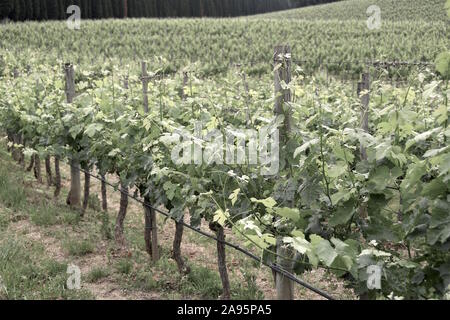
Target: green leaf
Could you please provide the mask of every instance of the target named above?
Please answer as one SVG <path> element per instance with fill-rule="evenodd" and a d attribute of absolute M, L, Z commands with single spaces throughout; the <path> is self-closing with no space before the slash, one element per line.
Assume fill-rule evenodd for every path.
<path fill-rule="evenodd" d="M 442 195 L 443 196 L 447 194 L 447 186 L 442 180 L 438 178 L 428 183 L 423 186 L 422 195 L 423 196 L 428 197 L 434 199 Z"/>
<path fill-rule="evenodd" d="M 238 198 L 238 196 L 240 192 L 240 188 L 236 189 L 230 194 L 229 199 L 231 200 L 232 204 L 232 206 L 234 206 Z"/>
<path fill-rule="evenodd" d="M 335 226 L 347 224 L 355 213 L 354 202 L 355 201 L 351 200 L 345 203 L 344 206 L 338 208 L 334 215 L 330 218 L 329 222 L 330 226 L 335 227 Z"/>
<path fill-rule="evenodd" d="M 255 198 L 251 198 L 250 200 L 255 203 L 259 203 L 263 204 L 266 208 L 272 208 L 276 205 L 276 201 L 271 197 L 265 199 L 259 200 Z"/>
<path fill-rule="evenodd" d="M 85 134 L 89 137 L 91 138 L 94 137 L 95 134 L 103 129 L 103 125 L 101 124 L 95 123 L 91 123 L 93 124 L 88 125 L 85 130 Z"/>
<path fill-rule="evenodd" d="M 69 133 L 73 139 L 77 139 L 75 138 L 81 133 L 83 129 L 83 125 L 82 124 L 73 126 L 69 129 Z"/>
<path fill-rule="evenodd" d="M 405 151 L 406 151 L 413 145 L 419 142 L 427 140 L 430 137 L 441 130 L 441 128 L 435 128 L 428 131 L 422 133 L 416 136 L 412 139 L 411 139 L 406 142 Z"/>
<path fill-rule="evenodd" d="M 344 147 L 344 148 L 340 145 L 336 145 L 334 146 L 333 147 L 333 154 L 338 158 L 346 162 L 347 163 L 353 163 L 354 159 L 354 156 L 352 152 Z"/>
<path fill-rule="evenodd" d="M 301 254 L 305 254 L 309 251 L 311 250 L 311 244 L 305 239 L 301 237 L 291 238 L 293 237 L 284 237 L 283 240 L 283 242 L 291 245 L 292 247 L 293 248 Z"/>
<path fill-rule="evenodd" d="M 425 158 L 431 158 L 439 155 L 445 152 L 450 149 L 450 147 L 449 146 L 438 149 L 433 149 L 426 151 L 426 153 L 422 156 Z"/>
<path fill-rule="evenodd" d="M 344 162 L 340 161 L 335 165 L 330 168 L 327 175 L 331 178 L 336 178 L 344 174 L 347 170 L 347 164 Z"/>
<path fill-rule="evenodd" d="M 312 249 L 319 259 L 327 266 L 331 266 L 338 255 L 334 249 L 328 241 L 324 239 L 317 235 L 311 235 L 310 237 L 311 241 Z"/>
<path fill-rule="evenodd" d="M 169 181 L 168 181 L 164 183 L 163 187 L 166 193 L 167 199 L 171 201 L 174 199 L 175 194 L 178 187 L 178 185 L 174 184 Z"/>
<path fill-rule="evenodd" d="M 319 139 L 314 139 L 305 143 L 301 146 L 296 149 L 293 156 L 295 158 L 301 153 L 308 149 L 310 147 L 318 143 L 319 141 Z"/>
<path fill-rule="evenodd" d="M 421 177 L 426 173 L 426 166 L 424 162 L 418 162 L 420 163 L 413 164 L 408 168 L 407 173 L 405 179 L 401 182 L 401 187 L 403 190 L 407 190 L 413 187 L 416 183 L 420 181 Z"/>
<path fill-rule="evenodd" d="M 393 180 L 391 176 L 390 169 L 386 166 L 379 166 L 370 174 L 369 179 L 369 186 L 375 191 L 382 191 L 386 189 L 386 188 L 391 182 Z M 394 176 L 397 175 L 396 173 Z"/>
<path fill-rule="evenodd" d="M 277 208 L 275 209 L 275 213 L 282 217 L 288 218 L 289 219 L 295 222 L 298 222 L 300 218 L 300 213 L 298 209 L 294 208 L 282 207 L 284 208 Z"/>
<path fill-rule="evenodd" d="M 108 155 L 110 157 L 114 157 L 122 151 L 119 148 L 115 148 L 109 152 Z"/>
<path fill-rule="evenodd" d="M 225 223 L 229 217 L 230 216 L 228 210 L 224 211 L 220 209 L 218 209 L 215 213 L 213 219 L 214 222 L 216 222 L 222 226 L 226 225 L 225 224 Z"/>
<path fill-rule="evenodd" d="M 333 205 L 337 205 L 341 200 L 346 201 L 352 196 L 351 192 L 345 189 L 343 189 L 332 195 L 331 196 L 331 200 L 333 204 Z"/>

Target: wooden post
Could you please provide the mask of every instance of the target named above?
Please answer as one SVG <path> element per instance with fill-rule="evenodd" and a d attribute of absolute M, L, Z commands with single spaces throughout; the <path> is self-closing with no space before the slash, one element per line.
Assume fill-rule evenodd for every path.
<path fill-rule="evenodd" d="M 189 79 L 188 74 L 188 72 L 184 71 L 183 72 L 183 85 L 182 92 L 181 96 L 183 101 L 185 101 L 187 97 L 185 90 L 186 86 L 187 87 Z"/>
<path fill-rule="evenodd" d="M 362 76 L 362 81 L 358 82 L 357 91 L 358 96 L 361 101 L 361 129 L 366 132 L 370 131 L 369 130 L 368 120 L 369 110 L 370 88 L 370 78 L 369 73 L 364 73 Z M 368 217 L 367 203 L 362 203 L 359 209 L 359 216 L 364 220 Z M 361 160 L 366 161 L 368 160 L 366 148 L 361 144 L 360 147 L 360 154 Z"/>
<path fill-rule="evenodd" d="M 157 222 L 156 213 L 153 209 L 149 208 L 149 201 L 143 203 L 145 203 L 144 211 L 145 213 L 145 235 L 146 243 L 151 238 L 151 250 L 147 247 L 147 251 L 151 251 L 152 260 L 155 262 L 159 260 L 159 255 L 157 227 Z M 149 113 L 148 96 L 148 85 L 149 77 L 147 71 L 147 63 L 143 60 L 141 64 L 142 74 L 141 78 L 143 87 L 143 96 L 144 110 L 147 115 Z"/>
<path fill-rule="evenodd" d="M 61 190 L 61 183 L 60 164 L 60 156 L 58 155 L 56 155 L 54 159 L 55 175 L 55 186 L 54 197 L 57 198 L 58 198 Z"/>
<path fill-rule="evenodd" d="M 70 159 L 71 173 L 71 187 L 67 198 L 66 203 L 72 207 L 80 207 L 81 197 L 81 187 L 80 168 L 80 164 L 79 160 L 76 155 L 72 155 L 72 158 Z M 65 89 L 66 93 L 66 97 L 67 103 L 72 103 L 75 96 L 75 78 L 73 65 L 70 63 L 66 63 L 64 67 L 66 84 Z"/>
<path fill-rule="evenodd" d="M 50 155 L 47 155 L 45 158 L 45 167 L 46 171 L 47 185 L 50 187 L 53 183 L 52 173 L 51 168 L 51 160 Z"/>
<path fill-rule="evenodd" d="M 362 76 L 362 81 L 358 82 L 357 93 L 361 101 L 361 129 L 368 133 L 369 130 L 368 119 L 369 111 L 370 87 L 370 78 L 369 73 L 364 73 Z M 367 160 L 367 153 L 365 148 L 361 144 L 360 148 L 361 160 Z M 365 94 L 361 94 L 365 91 Z"/>
<path fill-rule="evenodd" d="M 149 112 L 148 99 L 148 82 L 147 63 L 144 61 L 143 60 L 141 64 L 142 74 L 142 78 L 141 76 L 143 91 L 143 98 L 144 112 L 147 113 Z"/>
<path fill-rule="evenodd" d="M 108 211 L 107 198 L 107 189 L 105 181 L 106 177 L 103 173 L 101 176 L 101 191 L 102 205 L 102 209 L 105 213 L 106 212 Z"/>
<path fill-rule="evenodd" d="M 289 45 L 279 45 L 275 47 L 274 56 L 274 62 L 275 66 L 279 65 L 281 66 L 274 71 L 275 103 L 274 110 L 274 115 L 279 115 L 284 114 L 284 131 L 281 136 L 286 137 L 286 134 L 290 131 L 291 127 L 290 114 L 291 112 L 289 106 L 286 106 L 286 103 L 291 101 L 291 90 L 282 88 L 282 83 L 289 84 L 291 80 L 291 50 Z"/>
<path fill-rule="evenodd" d="M 41 170 L 41 165 L 39 152 L 34 155 L 34 175 L 38 182 L 42 184 L 43 183 L 42 179 Z"/>
<path fill-rule="evenodd" d="M 90 179 L 91 181 L 90 170 L 89 166 L 87 163 L 83 165 L 84 175 L 84 193 L 82 207 L 81 216 L 84 216 L 89 204 L 90 188 Z"/>
<path fill-rule="evenodd" d="M 226 248 L 224 243 L 225 241 L 225 237 L 224 230 L 222 226 L 217 226 L 216 235 L 218 239 L 217 244 L 218 260 L 219 272 L 222 282 L 223 289 L 223 293 L 221 298 L 224 300 L 229 300 L 231 297 L 231 292 L 229 279 L 227 270 L 226 261 Z"/>
<path fill-rule="evenodd" d="M 124 18 L 127 18 L 128 16 L 128 2 L 127 0 L 123 0 L 123 6 Z"/>
<path fill-rule="evenodd" d="M 116 220 L 115 228 L 114 233 L 115 240 L 117 245 L 122 246 L 126 245 L 125 244 L 125 238 L 123 234 L 124 232 L 124 221 L 126 216 L 128 204 L 128 194 L 129 190 L 127 185 L 122 181 L 121 181 L 120 185 L 121 197 L 120 195 L 119 211 Z"/>
<path fill-rule="evenodd" d="M 287 45 L 280 45 L 275 47 L 274 54 L 274 63 L 276 67 L 274 73 L 275 100 L 274 113 L 276 116 L 284 115 L 284 126 L 283 131 L 280 135 L 280 143 L 286 143 L 288 134 L 291 130 L 291 111 L 288 104 L 291 100 L 291 91 L 288 89 L 283 89 L 282 83 L 289 84 L 291 80 L 291 48 Z M 294 300 L 294 294 L 292 281 L 278 272 L 275 276 L 275 282 L 278 300 Z M 292 259 L 292 250 L 283 244 L 280 237 L 277 241 L 277 255 L 276 262 L 278 266 L 291 273 L 293 268 Z"/>
<path fill-rule="evenodd" d="M 64 68 L 65 72 L 65 76 L 66 84 L 65 89 L 66 93 L 66 97 L 67 103 L 72 103 L 75 96 L 75 82 L 74 80 L 75 78 L 73 65 L 70 63 L 66 63 Z"/>
<path fill-rule="evenodd" d="M 277 265 L 283 269 L 292 273 L 294 265 L 294 255 L 292 250 L 287 246 L 282 244 L 282 240 L 279 238 L 277 241 Z M 277 300 L 294 300 L 294 289 L 293 282 L 280 273 L 276 273 L 276 282 Z"/>

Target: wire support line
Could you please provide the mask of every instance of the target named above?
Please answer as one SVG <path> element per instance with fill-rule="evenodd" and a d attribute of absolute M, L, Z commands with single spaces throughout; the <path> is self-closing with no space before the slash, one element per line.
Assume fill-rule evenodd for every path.
<path fill-rule="evenodd" d="M 219 239 L 213 235 L 192 226 L 182 221 L 179 221 L 170 215 L 170 214 L 152 206 L 135 196 L 109 182 L 107 180 L 81 168 L 75 167 L 82 172 L 98 180 L 103 182 L 107 185 L 114 188 L 116 190 L 146 207 L 166 217 L 171 219 L 189 229 L 202 235 L 225 245 L 238 251 L 270 268 L 270 269 L 281 274 L 292 281 L 329 300 L 335 300 L 335 298 L 326 292 L 296 277 L 296 276 L 282 268 L 276 264 L 265 262 L 259 257 L 235 244 Z M 72 164 L 68 163 L 69 167 L 74 167 Z"/>

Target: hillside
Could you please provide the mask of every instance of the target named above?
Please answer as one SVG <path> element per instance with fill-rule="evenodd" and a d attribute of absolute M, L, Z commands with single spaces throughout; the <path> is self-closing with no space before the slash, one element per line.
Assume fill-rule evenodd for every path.
<path fill-rule="evenodd" d="M 348 0 L 327 4 L 271 13 L 255 16 L 259 18 L 299 19 L 312 20 L 363 20 L 367 19 L 366 9 L 373 4 L 380 6 L 382 19 L 392 21 L 418 20 L 429 21 L 448 21 L 448 17 L 444 9 L 446 0 L 380 0 L 375 2 L 372 0 Z"/>
<path fill-rule="evenodd" d="M 155 264 L 149 264 L 144 249 L 144 242 L 140 236 L 142 232 L 142 207 L 136 202 L 130 202 L 125 227 L 126 247 L 118 247 L 111 238 L 120 195 L 115 189 L 108 187 L 109 212 L 100 212 L 99 205 L 100 183 L 96 180 L 92 181 L 92 195 L 86 216 L 81 219 L 78 213 L 66 207 L 61 199 L 55 200 L 51 189 L 35 180 L 33 175 L 14 163 L 6 152 L 6 145 L 0 140 L 0 301 L 4 299 L 78 299 L 115 300 L 129 299 L 136 300 L 183 299 L 216 299 L 221 293 L 220 279 L 215 266 L 215 243 L 188 230 L 183 241 L 183 253 L 192 271 L 188 276 L 182 276 L 177 271 L 175 262 L 171 258 L 173 224 L 159 220 L 162 259 Z M 237 252 L 230 250 L 227 257 L 227 263 L 231 271 L 232 299 L 273 299 L 276 293 L 271 284 L 271 274 L 268 268 L 255 268 L 250 260 Z M 353 291 L 343 288 L 343 282 L 328 276 L 325 283 L 323 269 L 305 274 L 307 280 L 324 289 L 331 285 L 336 289 L 338 297 L 344 299 L 354 299 Z M 66 285 L 68 265 L 77 265 L 81 271 L 81 290 L 69 290 Z M 70 168 L 62 165 L 62 192 L 65 196 L 68 192 Z M 296 299 L 320 299 L 317 295 L 297 286 Z"/>

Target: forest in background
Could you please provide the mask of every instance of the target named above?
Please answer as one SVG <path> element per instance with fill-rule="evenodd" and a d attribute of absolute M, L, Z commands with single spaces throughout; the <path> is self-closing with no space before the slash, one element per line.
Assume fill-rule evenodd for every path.
<path fill-rule="evenodd" d="M 70 5 L 80 6 L 82 18 L 87 19 L 119 18 L 130 17 L 218 17 L 241 16 L 268 12 L 331 2 L 337 0 L 94 0 L 0 0 L 0 19 L 8 18 L 14 21 L 37 20 L 55 20 L 66 19 L 68 15 L 66 11 Z"/>

